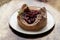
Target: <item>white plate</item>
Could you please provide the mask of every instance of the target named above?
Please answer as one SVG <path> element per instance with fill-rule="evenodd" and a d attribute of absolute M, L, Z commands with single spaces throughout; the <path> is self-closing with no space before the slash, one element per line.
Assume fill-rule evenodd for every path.
<path fill-rule="evenodd" d="M 40 34 L 45 32 L 49 30 L 54 26 L 55 22 L 53 16 L 51 15 L 51 11 L 50 13 L 48 9 L 47 12 L 47 25 L 41 30 L 37 32 L 34 32 L 26 31 L 19 27 L 18 23 L 17 22 L 17 18 L 18 10 L 14 13 L 13 13 L 9 20 L 9 23 L 12 28 L 17 31 L 22 33 L 29 34 Z M 38 7 L 46 7 L 44 5 L 46 4 L 40 3 L 41 4 L 37 3 L 30 4 L 26 2 L 30 7 L 30 5 L 33 6 L 31 5 Z M 47 5 L 46 8 L 48 8 Z M 38 5 L 37 6 L 37 4 L 38 4 Z M 21 7 L 21 6 L 20 5 L 20 7 Z"/>
<path fill-rule="evenodd" d="M 17 17 L 18 11 L 16 11 L 10 18 L 9 23 L 12 28 L 17 31 L 25 34 L 40 34 L 45 32 L 49 30 L 53 27 L 55 22 L 54 23 L 54 19 L 52 15 L 47 11 L 47 25 L 41 30 L 37 32 L 34 32 L 26 31 L 19 27 L 17 21 Z"/>

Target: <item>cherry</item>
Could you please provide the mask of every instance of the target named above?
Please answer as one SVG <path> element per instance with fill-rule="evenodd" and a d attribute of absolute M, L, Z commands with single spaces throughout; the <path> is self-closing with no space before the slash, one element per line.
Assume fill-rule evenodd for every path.
<path fill-rule="evenodd" d="M 34 10 L 28 11 L 26 10 L 23 14 L 24 19 L 28 24 L 32 24 L 35 20 L 37 16 L 37 14 L 38 14 L 40 13 L 36 10 Z"/>

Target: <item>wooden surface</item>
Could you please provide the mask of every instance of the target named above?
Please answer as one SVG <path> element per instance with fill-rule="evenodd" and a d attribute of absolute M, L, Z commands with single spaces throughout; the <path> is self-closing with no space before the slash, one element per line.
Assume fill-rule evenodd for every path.
<path fill-rule="evenodd" d="M 25 3 L 20 1 L 20 0 L 16 0 L 15 1 L 14 0 L 2 6 L 2 7 L 0 7 L 0 40 L 60 40 L 60 18 L 59 17 L 60 17 L 60 12 L 58 12 L 56 9 L 60 10 L 60 9 L 57 8 L 57 7 L 54 8 L 54 5 L 52 4 L 51 5 L 53 5 L 52 7 L 50 5 L 47 4 L 47 5 L 44 6 L 48 6 L 48 10 L 50 10 L 51 13 L 54 17 L 55 18 L 55 27 L 54 30 L 48 35 L 47 36 L 41 38 L 37 38 L 37 39 L 25 39 L 25 38 L 21 38 L 21 37 L 19 37 L 16 35 L 10 30 L 8 22 L 9 18 L 13 14 L 13 12 L 15 12 L 19 8 L 19 5 L 20 3 Z M 55 8 L 56 8 L 56 9 Z"/>

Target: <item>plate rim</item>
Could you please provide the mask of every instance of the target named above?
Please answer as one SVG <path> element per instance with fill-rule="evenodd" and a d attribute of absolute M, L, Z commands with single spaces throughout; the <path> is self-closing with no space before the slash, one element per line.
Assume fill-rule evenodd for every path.
<path fill-rule="evenodd" d="M 8 21 L 9 25 L 11 25 L 10 22 L 10 20 L 14 13 L 13 13 L 9 19 L 9 23 Z M 55 24 L 55 19 L 54 22 L 53 27 Z M 51 29 L 50 27 L 49 31 Z M 17 31 L 19 30 L 17 30 L 15 29 Z M 51 15 L 51 14 L 50 13 L 50 15 Z M 53 17 L 53 16 L 52 15 L 52 17 Z M 13 27 L 12 28 L 14 29 Z M 48 30 L 47 29 L 47 31 L 48 31 Z M 20 32 L 21 31 L 19 31 L 19 32 Z M 46 32 L 46 31 L 45 30 L 45 32 Z M 25 34 L 26 34 L 26 33 L 25 32 Z M 40 34 L 41 34 L 41 33 L 40 32 Z"/>

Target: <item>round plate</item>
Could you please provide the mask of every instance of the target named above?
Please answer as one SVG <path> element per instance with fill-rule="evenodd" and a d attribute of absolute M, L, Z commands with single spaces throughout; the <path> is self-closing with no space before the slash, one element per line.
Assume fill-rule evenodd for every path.
<path fill-rule="evenodd" d="M 36 32 L 26 31 L 19 27 L 18 22 L 17 24 L 17 19 L 18 11 L 14 13 L 11 17 L 9 23 L 13 29 L 14 29 L 19 32 L 27 34 L 40 34 L 45 32 L 51 29 L 54 25 L 54 19 L 51 14 L 47 11 L 47 25 L 41 30 Z"/>
<path fill-rule="evenodd" d="M 55 22 L 53 17 L 47 9 L 47 25 L 41 30 L 36 32 L 26 31 L 19 27 L 18 22 L 17 24 L 17 20 L 18 10 L 13 14 L 12 15 L 9 20 L 9 23 L 10 27 L 14 33 L 20 36 L 27 38 L 35 38 L 43 36 L 45 34 L 50 32 L 50 30 L 51 32 L 54 27 Z M 35 4 L 34 6 L 36 6 Z M 40 6 L 41 6 L 41 5 L 40 4 Z"/>
<path fill-rule="evenodd" d="M 32 36 L 33 35 L 34 36 L 40 34 L 42 34 L 52 29 L 54 25 L 54 19 L 52 15 L 47 11 L 47 25 L 41 30 L 36 32 L 26 31 L 19 27 L 18 23 L 17 22 L 17 17 L 18 11 L 17 11 L 10 17 L 9 26 L 10 24 L 10 28 L 12 28 L 12 29 L 20 34 L 21 34 L 21 33 L 25 35 L 29 35 Z"/>

